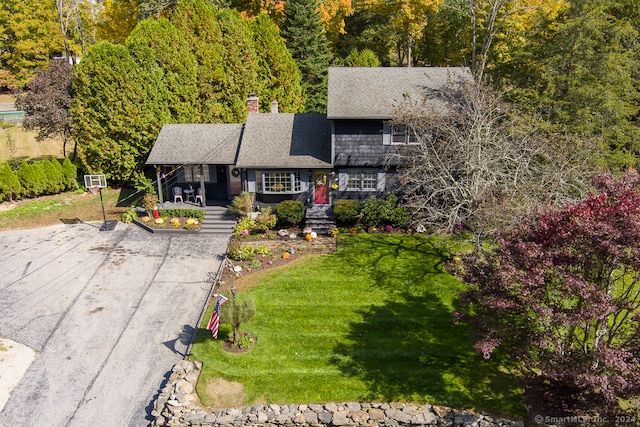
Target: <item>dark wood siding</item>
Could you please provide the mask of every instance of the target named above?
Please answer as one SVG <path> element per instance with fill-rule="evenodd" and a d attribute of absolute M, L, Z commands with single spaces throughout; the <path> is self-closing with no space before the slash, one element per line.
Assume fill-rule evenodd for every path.
<path fill-rule="evenodd" d="M 397 154 L 397 146 L 387 145 L 383 145 L 384 123 L 382 120 L 336 120 L 334 130 L 335 153 L 334 166 L 374 166 L 397 165 L 399 160 Z"/>

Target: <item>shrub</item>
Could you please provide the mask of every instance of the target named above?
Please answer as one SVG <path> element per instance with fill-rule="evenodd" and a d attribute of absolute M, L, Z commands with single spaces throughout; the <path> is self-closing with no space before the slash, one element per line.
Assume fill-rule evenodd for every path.
<path fill-rule="evenodd" d="M 8 163 L 5 162 L 0 168 L 0 200 L 8 199 L 10 201 L 20 196 L 22 192 L 22 187 L 18 178 Z"/>
<path fill-rule="evenodd" d="M 192 218 L 196 219 L 201 223 L 204 219 L 204 211 L 200 209 L 182 208 L 173 208 L 167 209 L 163 208 L 159 210 L 159 214 L 163 217 L 175 217 Z"/>
<path fill-rule="evenodd" d="M 244 233 L 242 231 L 247 230 L 247 234 L 251 232 L 256 226 L 255 221 L 249 217 L 245 216 L 240 219 L 237 223 L 234 229 L 233 235 L 237 237 Z"/>
<path fill-rule="evenodd" d="M 257 255 L 272 256 L 272 252 L 271 251 L 267 246 L 263 245 L 260 245 L 255 248 L 255 252 Z"/>
<path fill-rule="evenodd" d="M 266 231 L 275 227 L 277 223 L 277 215 L 273 214 L 271 208 L 264 208 L 258 215 L 255 221 L 255 227 L 261 231 Z"/>
<path fill-rule="evenodd" d="M 370 226 L 378 226 L 391 225 L 399 227 L 403 227 L 407 224 L 409 216 L 405 209 L 399 206 L 397 196 L 390 192 L 385 199 L 379 199 L 374 196 L 366 200 L 362 207 L 362 220 L 365 225 Z"/>
<path fill-rule="evenodd" d="M 132 223 L 135 218 L 136 220 L 138 216 L 137 211 L 135 207 L 131 207 L 121 215 L 121 221 L 124 223 Z"/>
<path fill-rule="evenodd" d="M 242 192 L 241 194 L 235 197 L 232 201 L 231 205 L 227 206 L 230 212 L 238 216 L 246 216 L 250 215 L 253 211 L 253 206 L 255 199 L 255 194 L 247 192 Z"/>
<path fill-rule="evenodd" d="M 78 188 L 77 179 L 77 168 L 70 160 L 66 156 L 62 164 L 63 175 L 65 184 L 65 190 L 74 190 Z"/>
<path fill-rule="evenodd" d="M 149 193 L 147 193 L 143 198 L 143 204 L 145 209 L 149 215 L 153 215 L 152 214 L 158 202 L 158 198 L 155 194 Z"/>
<path fill-rule="evenodd" d="M 229 259 L 236 261 L 240 261 L 242 260 L 246 261 L 250 261 L 254 259 L 256 255 L 256 248 L 250 245 L 243 245 L 237 241 L 231 241 L 228 246 L 228 255 Z"/>
<path fill-rule="evenodd" d="M 333 205 L 333 208 L 336 219 L 340 225 L 347 226 L 353 225 L 358 222 L 361 213 L 362 207 L 362 202 L 356 200 L 342 199 L 340 200 L 336 200 Z"/>
<path fill-rule="evenodd" d="M 64 191 L 64 178 L 62 168 L 59 162 L 55 159 L 46 159 L 41 162 L 43 171 L 45 176 L 46 190 L 47 194 L 55 194 Z"/>
<path fill-rule="evenodd" d="M 275 210 L 278 222 L 279 223 L 285 226 L 295 226 L 299 225 L 302 221 L 304 217 L 304 206 L 302 202 L 290 200 L 286 200 L 281 202 L 276 205 Z"/>

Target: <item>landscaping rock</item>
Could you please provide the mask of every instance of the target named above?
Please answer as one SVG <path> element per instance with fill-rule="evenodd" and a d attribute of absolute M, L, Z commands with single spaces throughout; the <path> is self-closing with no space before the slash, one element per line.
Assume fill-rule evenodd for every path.
<path fill-rule="evenodd" d="M 455 410 L 447 407 L 426 405 L 418 406 L 401 402 L 377 403 L 355 402 L 315 404 L 263 405 L 259 404 L 238 408 L 228 408 L 209 412 L 197 404 L 198 400 L 194 393 L 196 383 L 202 367 L 199 362 L 183 361 L 175 365 L 167 383 L 156 399 L 151 413 L 155 418 L 151 426 L 192 427 L 196 426 L 225 427 L 270 427 L 299 425 L 320 427 L 345 426 L 357 425 L 367 427 L 395 427 L 436 425 L 440 427 L 458 426 L 471 427 L 524 427 L 524 423 L 520 420 L 497 419 L 468 411 Z"/>

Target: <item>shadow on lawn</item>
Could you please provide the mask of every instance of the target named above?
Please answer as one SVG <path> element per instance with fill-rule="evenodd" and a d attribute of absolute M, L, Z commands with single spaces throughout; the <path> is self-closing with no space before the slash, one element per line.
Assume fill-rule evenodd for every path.
<path fill-rule="evenodd" d="M 496 360 L 486 361 L 474 351 L 466 324 L 454 324 L 452 312 L 461 284 L 443 271 L 442 264 L 446 259 L 447 251 L 439 248 L 430 240 L 421 236 L 403 236 L 397 240 L 387 237 L 382 238 L 374 236 L 354 239 L 342 245 L 341 256 L 346 257 L 348 268 L 367 269 L 373 287 L 383 287 L 387 296 L 382 302 L 360 312 L 361 320 L 353 323 L 347 336 L 335 349 L 334 361 L 346 375 L 358 377 L 368 385 L 369 394 L 365 400 L 412 400 L 463 408 L 472 408 L 498 414 L 523 415 L 522 390 L 514 377 L 500 371 Z"/>

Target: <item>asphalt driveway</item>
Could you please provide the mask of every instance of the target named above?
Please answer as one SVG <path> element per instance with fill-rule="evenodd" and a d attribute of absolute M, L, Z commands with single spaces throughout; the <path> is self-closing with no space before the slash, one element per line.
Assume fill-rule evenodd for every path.
<path fill-rule="evenodd" d="M 182 359 L 211 287 L 210 274 L 217 271 L 227 244 L 228 236 L 196 234 L 181 235 L 151 234 L 133 225 L 118 224 L 115 230 L 100 232 L 98 223 L 65 224 L 33 230 L 0 232 L 0 336 L 24 345 L 36 351 L 35 359 L 9 397 L 0 415 L 0 426 L 148 426 L 152 402 L 173 365 Z"/>

